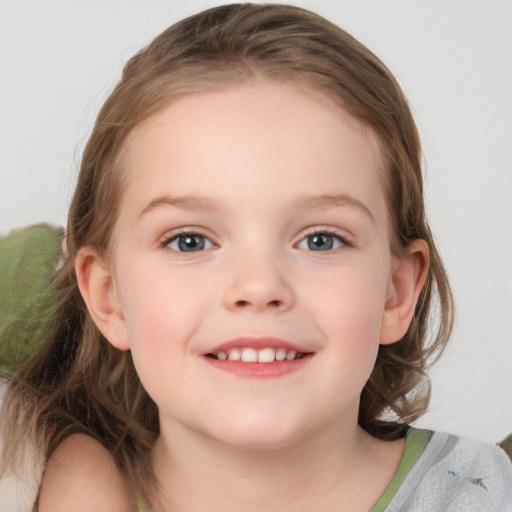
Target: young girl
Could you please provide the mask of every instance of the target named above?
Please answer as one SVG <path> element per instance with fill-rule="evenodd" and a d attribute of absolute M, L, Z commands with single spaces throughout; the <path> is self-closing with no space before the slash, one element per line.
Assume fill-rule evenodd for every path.
<path fill-rule="evenodd" d="M 66 510 L 257 511 L 510 510 L 512 469 L 500 449 L 447 435 L 408 427 L 428 406 L 427 364 L 444 349 L 452 327 L 452 301 L 448 280 L 425 218 L 417 131 L 405 99 L 395 79 L 374 55 L 342 30 L 310 12 L 290 6 L 242 4 L 213 8 L 170 27 L 126 65 L 122 78 L 100 112 L 85 152 L 68 222 L 66 260 L 59 273 L 60 299 L 49 345 L 14 374 L 3 406 L 4 468 L 15 467 L 28 440 L 41 448 L 46 463 L 38 500 L 39 512 Z"/>

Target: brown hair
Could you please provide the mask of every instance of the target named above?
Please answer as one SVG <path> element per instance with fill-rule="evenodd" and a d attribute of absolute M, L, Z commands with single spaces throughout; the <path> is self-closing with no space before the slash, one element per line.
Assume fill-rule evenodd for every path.
<path fill-rule="evenodd" d="M 425 372 L 428 362 L 441 351 L 449 337 L 453 319 L 452 297 L 447 277 L 425 217 L 419 137 L 410 110 L 396 80 L 375 55 L 344 31 L 313 13 L 293 6 L 237 4 L 210 9 L 173 25 L 127 63 L 121 79 L 102 108 L 84 152 L 76 190 L 69 212 L 67 235 L 67 260 L 59 275 L 60 298 L 51 343 L 12 376 L 4 407 L 4 455 L 12 462 L 26 435 L 42 444 L 47 457 L 68 434 L 82 432 L 97 438 L 111 451 L 121 469 L 138 481 L 150 469 L 147 456 L 159 432 L 157 408 L 141 386 L 129 353 L 116 350 L 101 335 L 89 315 L 77 287 L 74 263 L 79 248 L 90 245 L 107 256 L 122 189 L 122 148 L 133 128 L 180 96 L 252 79 L 296 80 L 327 94 L 378 136 L 385 159 L 386 189 L 391 227 L 390 243 L 393 254 L 403 256 L 410 242 L 418 238 L 426 241 L 431 252 L 428 276 L 417 305 L 414 318 L 404 338 L 393 344 L 380 347 L 376 365 L 361 395 L 359 424 L 374 436 L 391 438 L 403 434 L 400 426 L 421 416 L 429 402 L 429 387 Z M 389 411 L 393 412 L 396 422 L 382 421 Z"/>

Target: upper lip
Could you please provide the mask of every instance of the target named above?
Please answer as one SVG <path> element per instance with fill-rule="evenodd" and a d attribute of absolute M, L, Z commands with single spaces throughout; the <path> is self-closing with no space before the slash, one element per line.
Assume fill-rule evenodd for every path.
<path fill-rule="evenodd" d="M 301 353 L 306 353 L 313 352 L 304 347 L 290 342 L 281 338 L 264 336 L 244 336 L 229 340 L 215 346 L 206 352 L 208 354 L 214 354 L 222 351 L 226 352 L 233 348 L 252 348 L 256 349 L 271 348 L 284 348 L 291 351 L 292 350 Z"/>

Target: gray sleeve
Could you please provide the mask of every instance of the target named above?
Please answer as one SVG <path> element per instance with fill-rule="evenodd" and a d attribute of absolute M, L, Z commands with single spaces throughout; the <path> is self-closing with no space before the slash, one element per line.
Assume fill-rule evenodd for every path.
<path fill-rule="evenodd" d="M 496 446 L 443 433 L 435 433 L 426 449 L 403 483 L 401 487 L 385 512 L 512 512 L 512 463 L 503 450 Z"/>

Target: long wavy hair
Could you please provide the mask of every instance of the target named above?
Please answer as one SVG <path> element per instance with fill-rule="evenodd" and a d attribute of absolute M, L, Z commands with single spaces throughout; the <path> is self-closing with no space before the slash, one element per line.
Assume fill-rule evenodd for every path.
<path fill-rule="evenodd" d="M 425 216 L 419 136 L 408 104 L 395 78 L 377 57 L 345 31 L 317 15 L 300 8 L 284 5 L 233 4 L 207 10 L 171 26 L 126 64 L 121 79 L 102 107 L 83 155 L 76 190 L 70 207 L 66 237 L 66 260 L 58 275 L 58 295 L 49 344 L 12 375 L 3 405 L 2 424 L 4 467 L 13 466 L 28 439 L 42 448 L 44 457 L 49 457 L 63 439 L 73 433 L 85 433 L 99 440 L 112 454 L 121 470 L 130 476 L 138 494 L 146 494 L 150 472 L 149 453 L 159 433 L 158 409 L 143 388 L 134 367 L 130 352 L 119 351 L 103 338 L 90 316 L 78 289 L 74 263 L 79 248 L 92 245 L 99 253 L 108 257 L 112 234 L 123 189 L 123 148 L 132 129 L 180 97 L 254 79 L 297 81 L 324 93 L 378 135 L 385 164 L 385 187 L 390 223 L 390 246 L 393 254 L 401 258 L 412 240 L 425 239 L 431 252 L 427 279 L 420 296 L 411 325 L 401 341 L 380 347 L 374 369 L 361 395 L 359 418 L 360 427 L 380 438 L 400 437 L 404 426 L 425 412 L 431 392 L 425 371 L 429 363 L 442 351 L 449 337 L 453 321 L 453 305 L 449 282 Z"/>

